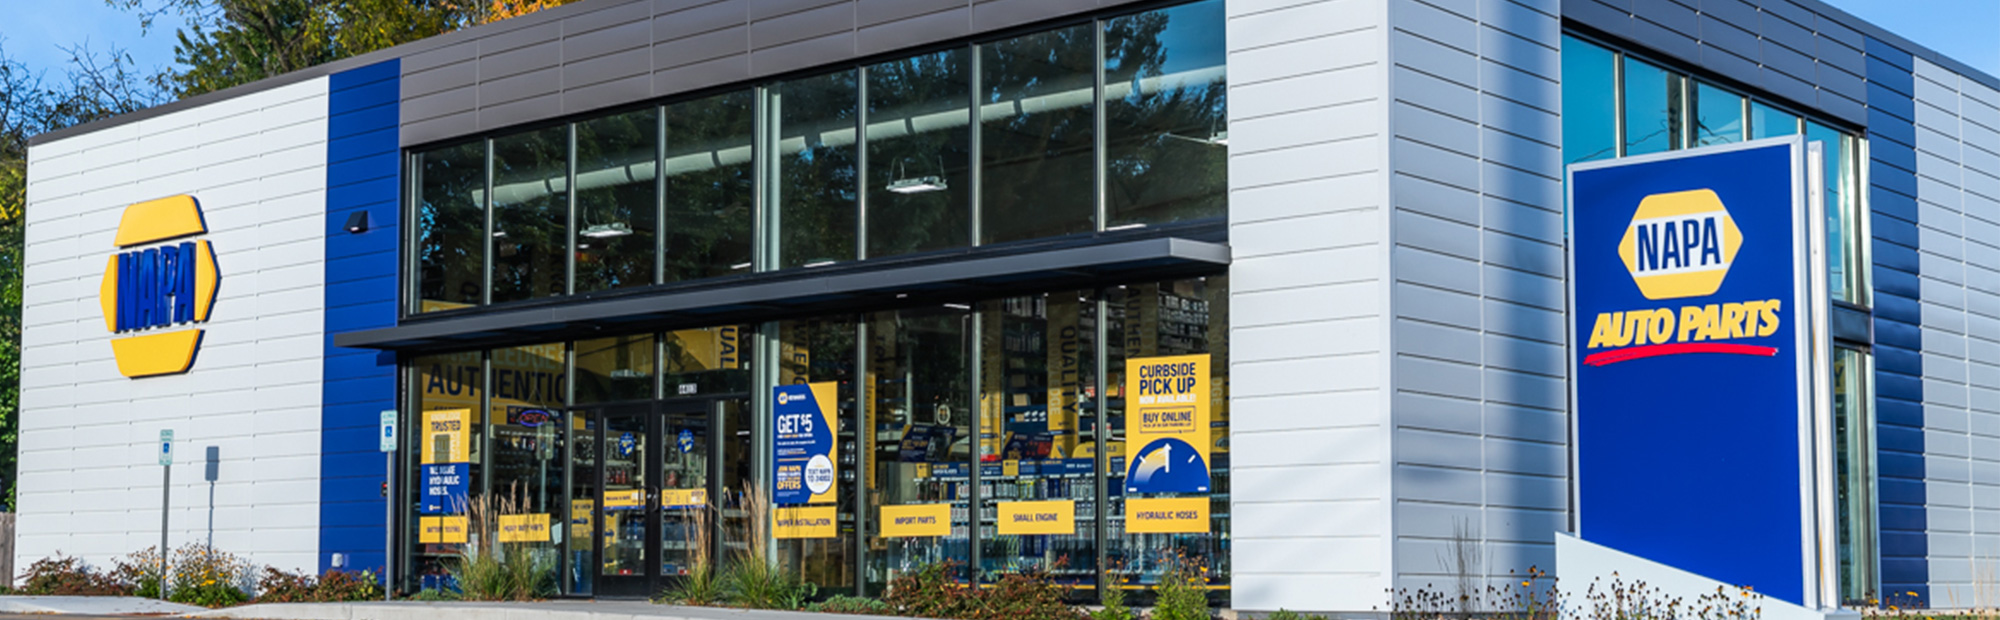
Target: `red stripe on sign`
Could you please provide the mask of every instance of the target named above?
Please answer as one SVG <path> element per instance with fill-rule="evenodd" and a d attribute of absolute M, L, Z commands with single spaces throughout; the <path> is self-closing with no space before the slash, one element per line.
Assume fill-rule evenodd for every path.
<path fill-rule="evenodd" d="M 1671 343 L 1630 347 L 1591 354 L 1584 359 L 1584 364 L 1592 366 L 1601 366 L 1624 361 L 1660 356 L 1699 353 L 1712 353 L 1746 355 L 1772 357 L 1778 352 L 1776 347 L 1723 343 Z"/>

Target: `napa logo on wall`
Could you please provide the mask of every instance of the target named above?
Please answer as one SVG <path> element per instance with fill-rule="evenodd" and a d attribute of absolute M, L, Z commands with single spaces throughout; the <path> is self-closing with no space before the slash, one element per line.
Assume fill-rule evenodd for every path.
<path fill-rule="evenodd" d="M 194 326 L 209 321 L 220 279 L 214 251 L 209 241 L 195 238 L 208 232 L 197 199 L 188 195 L 178 195 L 133 204 L 125 209 L 113 241 L 117 250 L 109 257 L 100 290 L 100 301 L 117 366 L 122 375 L 135 378 L 186 372 L 192 365 L 205 330 Z"/>
<path fill-rule="evenodd" d="M 1577 164 L 1568 172 L 1571 377 L 1577 534 L 1584 540 L 1727 583 L 1746 584 L 1777 599 L 1804 604 L 1813 583 L 1812 525 L 1810 424 L 1811 272 L 1806 144 L 1792 137 Z M 1727 512 L 1708 509 L 1720 497 L 1733 498 Z"/>

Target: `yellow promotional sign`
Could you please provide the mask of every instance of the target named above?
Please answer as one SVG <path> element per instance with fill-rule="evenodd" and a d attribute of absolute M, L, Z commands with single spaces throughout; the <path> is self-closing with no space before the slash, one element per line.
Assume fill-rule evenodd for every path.
<path fill-rule="evenodd" d="M 996 504 L 996 533 L 1002 535 L 1074 535 L 1076 531 L 1074 500 L 1048 500 L 1050 501 L 1000 502 Z"/>
<path fill-rule="evenodd" d="M 1126 370 L 1126 441 L 1139 448 L 1129 459 L 1125 485 L 1127 493 L 1206 493 L 1210 491 L 1209 461 L 1212 448 L 1210 416 L 1210 355 L 1199 354 L 1129 359 Z"/>
<path fill-rule="evenodd" d="M 1195 497 L 1153 498 L 1130 498 L 1126 500 L 1126 513 L 1125 528 L 1128 533 L 1208 533 L 1210 529 L 1210 498 L 1205 496 Z"/>
<path fill-rule="evenodd" d="M 661 489 L 661 507 L 667 509 L 692 508 L 703 506 L 707 503 L 706 489 Z"/>
<path fill-rule="evenodd" d="M 419 542 L 429 544 L 465 544 L 468 540 L 468 518 L 464 516 L 444 516 L 440 517 L 423 517 L 419 519 L 420 525 Z"/>
<path fill-rule="evenodd" d="M 498 524 L 499 530 L 496 536 L 498 542 L 509 543 L 550 542 L 549 514 L 523 514 L 521 515 L 500 515 Z"/>
<path fill-rule="evenodd" d="M 108 332 L 127 335 L 110 341 L 119 373 L 132 378 L 186 372 L 191 366 L 205 330 L 174 328 L 208 321 L 220 280 L 214 250 L 209 241 L 183 239 L 208 232 L 197 201 L 190 195 L 178 195 L 129 205 L 123 213 L 113 241 L 120 252 L 110 256 L 100 286 L 100 305 Z"/>
<path fill-rule="evenodd" d="M 778 507 L 774 509 L 772 530 L 775 538 L 782 539 L 808 539 L 831 538 L 837 537 L 836 506 L 802 506 L 800 507 Z"/>
<path fill-rule="evenodd" d="M 570 511 L 571 539 L 588 540 L 594 525 L 594 506 L 592 501 L 587 499 L 572 499 Z"/>
<path fill-rule="evenodd" d="M 941 503 L 929 504 L 885 505 L 880 508 L 880 532 L 882 537 L 941 537 L 948 536 L 950 532 L 950 505 Z"/>
<path fill-rule="evenodd" d="M 424 411 L 424 440 L 421 446 L 421 456 L 423 464 L 468 463 L 470 443 L 468 439 L 470 409 Z"/>
<path fill-rule="evenodd" d="M 607 491 L 604 495 L 604 506 L 606 510 L 625 508 L 641 508 L 645 507 L 644 496 L 644 491 L 639 489 L 618 491 Z"/>

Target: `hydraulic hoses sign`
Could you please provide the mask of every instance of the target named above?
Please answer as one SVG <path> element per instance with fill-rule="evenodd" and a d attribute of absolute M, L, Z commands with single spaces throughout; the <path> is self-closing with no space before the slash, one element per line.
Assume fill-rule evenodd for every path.
<path fill-rule="evenodd" d="M 1798 604 L 1803 602 L 1813 568 L 1810 460 L 1810 270 L 1823 268 L 1810 262 L 1804 144 L 1795 137 L 1574 165 L 1570 168 L 1570 330 L 1578 535 L 1589 541 Z"/>
<path fill-rule="evenodd" d="M 775 505 L 773 531 L 777 538 L 827 538 L 837 535 L 835 527 L 837 492 L 837 382 L 802 384 L 773 387 L 773 485 L 772 500 Z"/>
<path fill-rule="evenodd" d="M 100 290 L 100 302 L 108 331 L 118 335 L 111 342 L 119 373 L 132 378 L 185 372 L 191 367 L 205 330 L 188 326 L 208 321 L 220 280 L 213 248 L 207 240 L 187 239 L 208 232 L 198 204 L 192 196 L 180 195 L 133 204 L 124 211 L 113 244 L 121 250 L 109 257 Z"/>

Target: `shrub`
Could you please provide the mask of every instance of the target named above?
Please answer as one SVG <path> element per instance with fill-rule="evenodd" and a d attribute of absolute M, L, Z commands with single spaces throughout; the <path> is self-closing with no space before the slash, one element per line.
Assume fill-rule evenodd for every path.
<path fill-rule="evenodd" d="M 239 557 L 203 543 L 192 543 L 184 546 L 175 552 L 175 561 L 171 569 L 171 588 L 168 601 L 214 608 L 239 604 L 250 598 L 239 584 L 249 573 L 249 564 Z"/>
<path fill-rule="evenodd" d="M 1314 614 L 1302 614 L 1288 610 L 1280 609 L 1266 617 L 1265 620 L 1327 620 L 1326 616 Z"/>
<path fill-rule="evenodd" d="M 686 572 L 677 583 L 663 592 L 655 602 L 692 605 L 709 605 L 719 600 L 722 596 L 721 584 L 712 562 L 711 509 L 705 505 L 684 513 L 686 517 L 682 524 L 688 547 L 689 566 Z"/>
<path fill-rule="evenodd" d="M 1177 558 L 1170 563 L 1170 568 L 1162 574 L 1157 585 L 1155 606 L 1149 617 L 1153 620 L 1209 620 L 1209 615 L 1206 584 L 1206 567 L 1184 558 Z"/>
<path fill-rule="evenodd" d="M 64 556 L 59 553 L 55 557 L 36 560 L 21 577 L 23 584 L 20 593 L 30 595 L 84 596 L 126 596 L 132 593 L 131 585 L 118 581 L 114 576 L 97 572 L 79 558 Z"/>
<path fill-rule="evenodd" d="M 836 595 L 826 600 L 809 604 L 805 609 L 812 612 L 844 614 L 895 616 L 896 610 L 886 602 L 871 598 Z"/>
<path fill-rule="evenodd" d="M 1137 620 L 1134 612 L 1125 605 L 1125 590 L 1118 584 L 1105 584 L 1101 596 L 1102 607 L 1088 613 L 1093 620 Z"/>
<path fill-rule="evenodd" d="M 145 598 L 161 598 L 161 590 L 163 583 L 161 576 L 161 558 L 157 547 L 149 547 L 140 551 L 129 554 L 123 558 L 114 560 L 113 578 L 119 582 L 133 587 L 133 595 Z"/>
<path fill-rule="evenodd" d="M 964 613 L 973 606 L 974 592 L 950 578 L 954 562 L 942 562 L 923 566 L 917 570 L 903 573 L 892 579 L 883 601 L 903 615 L 927 618 L 965 618 Z"/>
<path fill-rule="evenodd" d="M 534 543 L 502 543 L 497 541 L 500 516 L 522 514 L 519 487 L 510 497 L 499 498 L 486 494 L 468 504 L 469 521 L 476 535 L 476 544 L 461 545 L 450 571 L 460 590 L 459 597 L 465 600 L 502 600 L 523 601 L 546 597 L 555 593 L 555 577 L 552 561 L 541 557 Z"/>
<path fill-rule="evenodd" d="M 1086 620 L 1086 615 L 1065 603 L 1063 589 L 1054 583 L 1045 571 L 1006 574 L 989 589 L 982 589 L 973 597 L 978 604 L 969 617 L 973 620 Z"/>
<path fill-rule="evenodd" d="M 292 573 L 267 566 L 258 582 L 259 594 L 255 601 L 263 603 L 306 602 L 341 602 L 375 600 L 381 598 L 382 592 L 372 571 L 348 571 L 332 570 L 317 578 L 305 573 Z"/>
<path fill-rule="evenodd" d="M 407 600 L 431 602 L 460 600 L 460 597 L 455 593 L 444 590 L 432 588 L 427 588 L 419 590 L 416 594 L 409 597 Z"/>
<path fill-rule="evenodd" d="M 767 561 L 765 541 L 769 539 L 772 506 L 768 494 L 756 486 L 747 486 L 739 501 L 745 512 L 737 537 L 750 543 L 731 558 L 720 574 L 718 589 L 724 601 L 735 606 L 759 609 L 800 610 L 817 592 L 816 586 L 802 581 L 794 574 Z"/>

